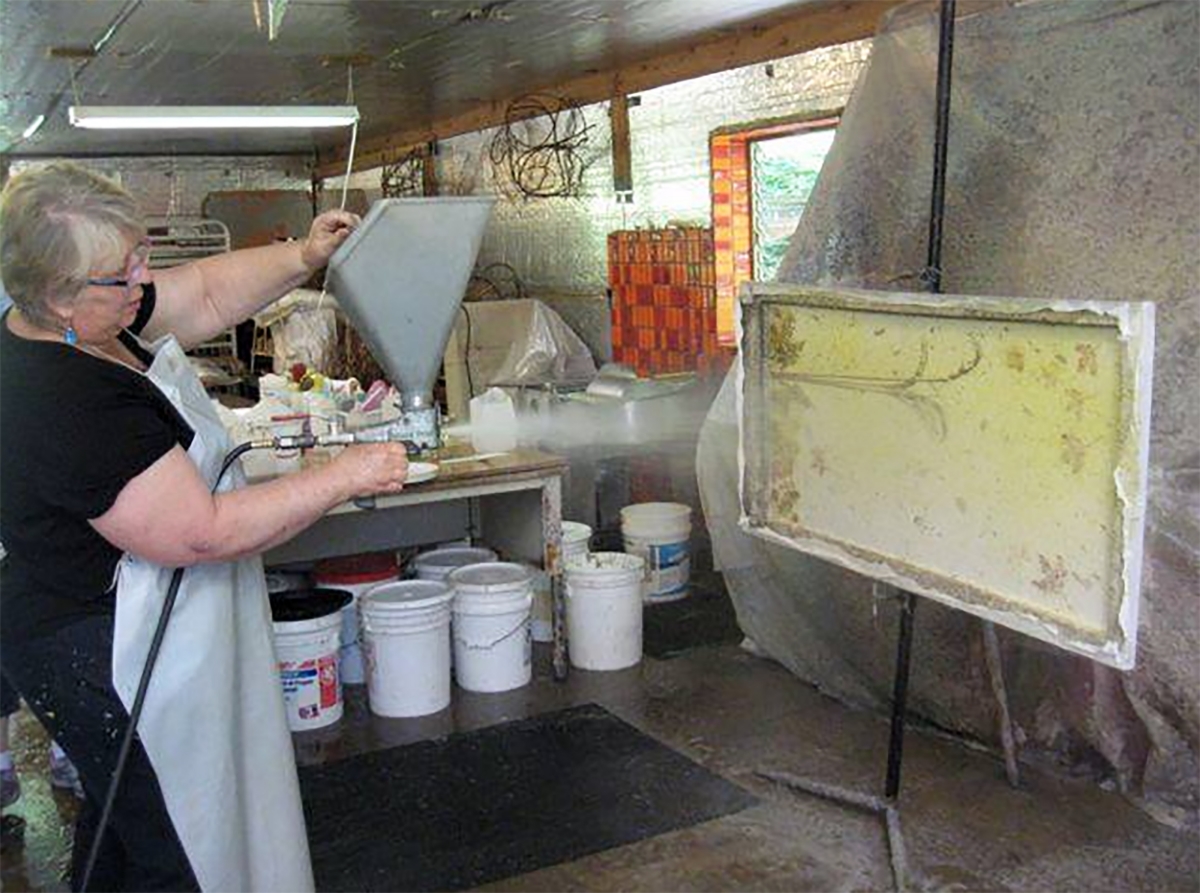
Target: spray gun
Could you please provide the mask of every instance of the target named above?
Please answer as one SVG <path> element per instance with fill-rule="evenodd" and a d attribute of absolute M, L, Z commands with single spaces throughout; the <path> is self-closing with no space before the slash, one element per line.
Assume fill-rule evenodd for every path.
<path fill-rule="evenodd" d="M 439 445 L 435 439 L 431 445 L 428 439 L 403 424 L 401 419 L 351 430 L 343 430 L 336 419 L 328 420 L 329 431 L 318 435 L 311 430 L 311 416 L 304 414 L 271 417 L 273 422 L 302 421 L 303 425 L 300 433 L 275 435 L 251 441 L 250 449 L 298 450 L 358 444 L 395 442 L 402 443 L 410 456 L 416 456 Z"/>
<path fill-rule="evenodd" d="M 324 434 L 316 434 L 312 431 L 310 414 L 296 414 L 271 417 L 273 422 L 302 421 L 302 431 L 297 435 L 274 435 L 252 441 L 246 445 L 247 449 L 297 450 L 358 444 L 394 442 L 403 444 L 409 457 L 415 457 L 439 445 L 436 410 L 434 410 L 432 437 L 424 426 L 424 419 L 420 419 L 421 427 L 415 429 L 406 415 L 390 421 L 351 430 L 342 430 L 340 420 L 335 418 L 326 420 L 330 429 Z M 354 499 L 354 504 L 361 509 L 375 509 L 375 497 L 367 496 Z"/>

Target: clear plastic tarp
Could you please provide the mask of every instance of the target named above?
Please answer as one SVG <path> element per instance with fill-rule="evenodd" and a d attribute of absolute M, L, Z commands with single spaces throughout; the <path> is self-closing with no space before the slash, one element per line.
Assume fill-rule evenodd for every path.
<path fill-rule="evenodd" d="M 950 294 L 1156 301 L 1158 317 L 1143 597 L 1138 666 L 1126 674 L 1004 630 L 1000 637 L 1017 740 L 1026 747 L 1109 778 L 1171 820 L 1197 801 L 1200 691 L 1195 684 L 1195 656 L 1200 650 L 1195 578 L 1200 561 L 1200 482 L 1195 473 L 1200 447 L 1200 409 L 1194 391 L 1200 376 L 1200 143 L 1200 4 L 1167 2 L 1029 2 L 961 9 L 956 31 L 943 256 L 943 290 Z M 923 2 L 896 9 L 875 41 L 870 63 L 854 92 L 820 178 L 781 268 L 781 282 L 918 292 L 925 260 L 933 147 L 938 5 Z M 896 628 L 894 603 L 875 597 L 871 580 L 738 531 L 736 427 L 730 380 L 707 418 L 698 451 L 698 473 L 716 561 L 724 572 L 743 629 L 759 649 L 837 697 L 879 707 L 889 700 Z M 917 617 L 909 708 L 913 714 L 977 739 L 999 740 L 978 619 L 921 599 Z"/>

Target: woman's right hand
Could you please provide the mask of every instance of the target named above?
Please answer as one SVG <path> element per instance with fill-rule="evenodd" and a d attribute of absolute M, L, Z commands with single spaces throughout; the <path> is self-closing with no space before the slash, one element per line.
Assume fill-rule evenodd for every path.
<path fill-rule="evenodd" d="M 401 491 L 408 475 L 408 461 L 405 447 L 399 443 L 374 443 L 348 446 L 332 461 L 345 476 L 352 497 L 363 497 L 372 495 L 397 493 Z"/>

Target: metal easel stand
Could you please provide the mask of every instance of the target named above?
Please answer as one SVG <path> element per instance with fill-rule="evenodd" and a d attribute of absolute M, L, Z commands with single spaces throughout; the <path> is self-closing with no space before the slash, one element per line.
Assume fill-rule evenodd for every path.
<path fill-rule="evenodd" d="M 912 641 L 913 619 L 916 596 L 903 590 L 900 594 L 900 625 L 897 643 L 887 769 L 884 798 L 880 798 L 782 773 L 758 772 L 761 777 L 826 799 L 873 813 L 883 818 L 890 852 L 890 861 L 896 889 L 902 891 L 909 889 L 909 879 L 899 815 L 898 801 Z M 955 10 L 955 0 L 942 0 L 940 5 L 933 170 L 926 267 L 921 277 L 928 293 L 941 293 L 941 255 L 944 215 Z"/>
<path fill-rule="evenodd" d="M 911 661 L 911 648 L 916 597 L 910 592 L 900 592 L 900 623 L 896 655 L 885 792 L 882 798 L 783 772 L 759 771 L 756 775 L 781 785 L 880 816 L 883 821 L 888 843 L 891 869 L 897 891 L 910 890 L 909 875 L 901 827 L 898 800 L 905 724 L 907 693 Z"/>

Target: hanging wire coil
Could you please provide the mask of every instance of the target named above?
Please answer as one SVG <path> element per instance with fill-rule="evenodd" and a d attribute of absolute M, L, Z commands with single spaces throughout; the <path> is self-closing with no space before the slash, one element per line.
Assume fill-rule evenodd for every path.
<path fill-rule="evenodd" d="M 383 198 L 393 198 L 411 196 L 423 196 L 425 191 L 424 182 L 424 167 L 427 153 L 422 149 L 413 149 L 398 161 L 384 166 L 381 173 L 381 187 Z"/>
<path fill-rule="evenodd" d="M 527 297 L 523 281 L 512 266 L 504 262 L 494 262 L 472 272 L 464 299 L 466 301 L 502 300 L 521 299 Z"/>
<path fill-rule="evenodd" d="M 505 121 L 498 129 L 489 147 L 489 157 L 496 170 L 504 175 L 518 193 L 527 198 L 569 197 L 580 195 L 587 162 L 582 152 L 588 141 L 591 128 L 579 106 L 572 99 L 546 94 L 532 94 L 515 100 L 506 108 Z"/>

